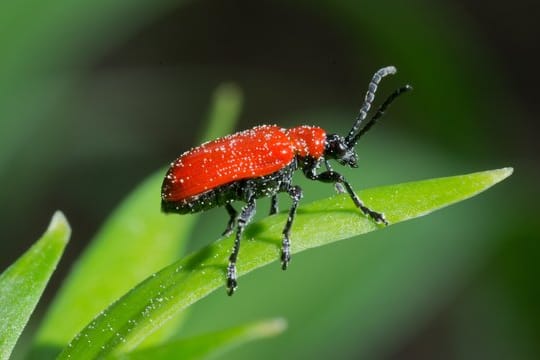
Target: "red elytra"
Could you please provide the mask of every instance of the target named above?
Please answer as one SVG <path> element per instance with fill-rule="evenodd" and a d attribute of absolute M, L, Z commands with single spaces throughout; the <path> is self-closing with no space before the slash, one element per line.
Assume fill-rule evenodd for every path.
<path fill-rule="evenodd" d="M 289 129 L 284 129 L 277 126 L 263 125 L 205 143 L 184 153 L 172 164 L 164 182 L 163 197 L 164 201 L 181 201 L 189 199 L 221 186 L 235 181 L 265 176 L 276 172 L 288 165 L 298 156 L 302 157 L 311 156 L 318 159 L 323 156 L 326 134 L 322 128 L 313 126 L 302 126 Z"/>
<path fill-rule="evenodd" d="M 363 104 L 352 128 L 346 137 L 336 134 L 328 134 L 324 129 L 314 126 L 302 126 L 286 129 L 273 125 L 263 125 L 205 143 L 186 152 L 171 164 L 162 184 L 162 212 L 183 214 L 203 211 L 219 206 L 224 206 L 230 216 L 224 235 L 230 234 L 236 228 L 234 243 L 226 273 L 228 294 L 232 295 L 237 287 L 236 263 L 239 252 L 241 237 L 246 226 L 254 216 L 256 198 L 272 197 L 270 215 L 277 213 L 277 194 L 284 192 L 290 196 L 292 203 L 282 235 L 281 258 L 282 268 L 286 269 L 290 260 L 290 232 L 302 194 L 301 187 L 291 184 L 294 171 L 301 169 L 308 179 L 341 185 L 337 189 L 345 190 L 358 208 L 377 223 L 388 224 L 383 214 L 372 210 L 365 206 L 346 179 L 329 165 L 329 160 L 335 160 L 341 165 L 357 168 L 357 154 L 354 148 L 357 142 L 383 114 L 392 101 L 404 92 L 412 89 L 408 85 L 398 89 L 391 94 L 372 117 L 361 127 L 371 107 L 378 85 L 382 78 L 395 73 L 396 69 L 390 66 L 379 70 L 373 75 Z M 246 203 L 239 214 L 231 205 L 236 201 L 242 201 Z M 326 171 L 318 172 L 322 165 L 326 166 Z"/>

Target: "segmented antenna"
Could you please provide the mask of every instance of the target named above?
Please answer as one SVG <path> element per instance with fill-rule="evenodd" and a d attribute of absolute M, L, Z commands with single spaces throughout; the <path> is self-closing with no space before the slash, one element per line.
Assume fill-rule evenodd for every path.
<path fill-rule="evenodd" d="M 376 93 L 378 85 L 383 77 L 395 74 L 398 70 L 393 66 L 389 66 L 380 69 L 374 74 L 371 81 L 368 86 L 368 90 L 365 96 L 364 101 L 356 118 L 353 126 L 349 133 L 346 137 L 345 140 L 349 147 L 354 146 L 354 142 L 357 137 L 355 136 L 358 131 L 363 120 L 365 120 L 370 109 Z"/>
<path fill-rule="evenodd" d="M 409 84 L 408 84 L 394 91 L 384 102 L 377 111 L 365 125 L 358 133 L 354 138 L 352 144 L 356 143 L 358 139 L 370 129 L 380 117 L 382 117 L 390 104 L 399 96 L 404 93 L 413 89 Z"/>

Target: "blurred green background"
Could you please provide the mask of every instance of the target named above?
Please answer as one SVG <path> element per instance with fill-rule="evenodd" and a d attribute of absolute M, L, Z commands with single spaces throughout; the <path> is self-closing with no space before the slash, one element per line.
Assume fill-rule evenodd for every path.
<path fill-rule="evenodd" d="M 516 169 L 511 179 L 478 197 L 425 218 L 295 256 L 289 270 L 283 274 L 277 263 L 242 278 L 240 291 L 231 299 L 219 291 L 194 306 L 178 336 L 192 335 L 271 316 L 285 316 L 290 326 L 284 335 L 240 348 L 226 355 L 238 359 L 309 358 L 374 358 L 389 359 L 538 358 L 540 354 L 540 276 L 538 214 L 538 92 L 539 34 L 535 17 L 540 7 L 535 2 L 471 1 L 337 1 L 163 1 L 3 0 L 0 4 L 0 190 L 1 216 L 0 269 L 7 267 L 40 235 L 54 209 L 63 209 L 73 226 L 73 239 L 34 320 L 38 319 L 74 260 L 114 207 L 148 175 L 194 145 L 203 128 L 213 90 L 222 82 L 234 82 L 244 90 L 244 109 L 237 129 L 270 123 L 288 127 L 298 124 L 319 124 L 332 132 L 346 133 L 352 124 L 372 73 L 381 66 L 396 65 L 399 73 L 381 85 L 379 99 L 405 83 L 413 84 L 415 91 L 400 98 L 384 119 L 358 145 L 360 169 L 343 171 L 357 188 L 512 166 Z M 195 249 L 217 238 L 228 217 L 220 208 L 202 215 L 189 248 Z M 298 175 L 297 181 L 305 190 L 305 202 L 333 194 L 332 186 L 310 183 Z M 268 201 L 259 201 L 259 217 L 267 213 Z"/>

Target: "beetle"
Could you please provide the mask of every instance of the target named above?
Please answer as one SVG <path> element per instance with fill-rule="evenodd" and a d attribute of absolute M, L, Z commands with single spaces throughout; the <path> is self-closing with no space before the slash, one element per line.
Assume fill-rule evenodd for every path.
<path fill-rule="evenodd" d="M 278 212 L 277 194 L 283 192 L 289 195 L 292 202 L 282 234 L 281 265 L 283 270 L 287 269 L 290 259 L 290 235 L 299 202 L 303 195 L 301 187 L 292 184 L 293 173 L 300 168 L 308 179 L 334 184 L 339 192 L 347 192 L 356 207 L 378 224 L 389 225 L 384 214 L 370 209 L 360 199 L 344 176 L 332 169 L 329 160 L 336 160 L 340 165 L 358 168 L 355 146 L 360 137 L 368 131 L 382 115 L 395 98 L 412 88 L 408 85 L 395 90 L 385 101 L 374 115 L 361 127 L 371 107 L 378 85 L 383 77 L 397 73 L 395 67 L 389 66 L 377 70 L 371 80 L 363 103 L 351 129 L 346 137 L 336 134 L 329 134 L 322 128 L 315 126 L 302 126 L 286 129 L 273 125 L 264 125 L 213 140 L 185 152 L 171 163 L 163 181 L 161 193 L 161 208 L 163 212 L 183 214 L 199 212 L 224 205 L 229 217 L 223 236 L 229 235 L 236 229 L 233 247 L 229 259 L 226 284 L 228 295 L 232 295 L 237 288 L 237 278 L 236 267 L 242 234 L 255 213 L 256 198 L 271 197 L 270 216 Z M 239 214 L 231 204 L 236 201 L 246 202 Z M 326 171 L 317 173 L 318 168 L 324 164 Z"/>

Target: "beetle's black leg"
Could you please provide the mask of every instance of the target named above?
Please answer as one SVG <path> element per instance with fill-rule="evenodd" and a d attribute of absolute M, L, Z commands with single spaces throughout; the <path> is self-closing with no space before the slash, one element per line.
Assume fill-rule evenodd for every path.
<path fill-rule="evenodd" d="M 304 172 L 309 179 L 316 180 L 323 182 L 330 183 L 339 183 L 344 185 L 347 192 L 357 207 L 366 215 L 372 218 L 375 222 L 387 225 L 389 224 L 385 218 L 384 214 L 374 211 L 365 206 L 363 203 L 353 190 L 350 184 L 345 179 L 342 175 L 334 171 L 326 171 L 316 175 L 314 168 L 305 170 Z"/>
<path fill-rule="evenodd" d="M 292 225 L 295 217 L 298 204 L 303 195 L 302 190 L 299 186 L 293 186 L 287 191 L 292 200 L 292 205 L 290 209 L 286 224 L 283 231 L 283 235 L 281 257 L 282 269 L 286 270 L 291 257 L 290 252 L 290 234 Z"/>
<path fill-rule="evenodd" d="M 229 258 L 229 264 L 227 270 L 227 292 L 229 296 L 233 294 L 237 287 L 237 283 L 236 264 L 238 256 L 240 245 L 240 240 L 246 226 L 251 220 L 255 213 L 255 197 L 251 195 L 248 199 L 247 203 L 242 209 L 237 221 L 236 234 L 235 238 L 232 252 Z"/>
<path fill-rule="evenodd" d="M 345 193 L 346 191 L 341 183 L 337 182 L 335 182 L 334 185 L 336 192 L 339 194 Z M 324 162 L 327 169 L 327 171 L 333 172 L 333 169 L 327 159 L 324 159 Z"/>
<path fill-rule="evenodd" d="M 237 212 L 232 206 L 229 202 L 225 204 L 225 209 L 226 209 L 230 217 L 227 225 L 225 230 L 222 234 L 222 236 L 227 236 L 231 234 L 234 228 L 235 223 L 236 219 L 238 213 Z"/>
<path fill-rule="evenodd" d="M 271 203 L 269 215 L 273 215 L 277 213 L 278 211 L 278 203 L 277 194 L 271 197 Z"/>

